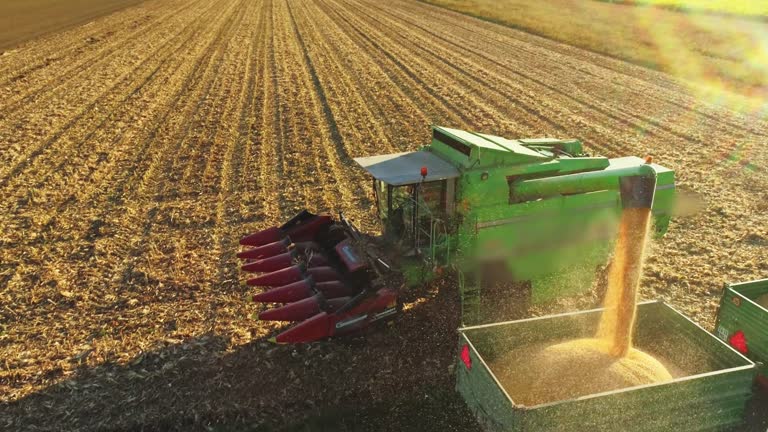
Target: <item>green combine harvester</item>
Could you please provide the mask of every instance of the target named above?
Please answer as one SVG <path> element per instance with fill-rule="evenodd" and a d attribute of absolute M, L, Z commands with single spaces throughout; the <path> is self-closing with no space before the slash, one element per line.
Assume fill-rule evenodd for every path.
<path fill-rule="evenodd" d="M 241 244 L 248 247 L 238 255 L 247 262 L 242 270 L 263 273 L 247 284 L 273 288 L 253 297 L 255 301 L 281 303 L 285 306 L 262 312 L 260 319 L 300 322 L 275 338 L 279 342 L 302 342 L 354 332 L 396 312 L 398 279 L 413 287 L 434 278 L 446 267 L 454 270 L 461 292 L 464 324 L 477 324 L 496 318 L 498 308 L 483 306 L 484 291 L 504 289 L 503 298 L 515 298 L 518 304 L 541 303 L 591 290 L 594 279 L 611 254 L 622 206 L 621 190 L 624 179 L 655 177 L 654 226 L 658 236 L 666 232 L 674 203 L 674 171 L 638 157 L 609 158 L 588 156 L 578 140 L 538 139 L 515 140 L 443 127 L 433 127 L 432 142 L 418 151 L 358 158 L 354 160 L 370 174 L 383 234 L 375 239 L 361 234 L 342 215 L 338 220 L 304 211 L 282 226 L 270 228 L 243 238 Z"/>

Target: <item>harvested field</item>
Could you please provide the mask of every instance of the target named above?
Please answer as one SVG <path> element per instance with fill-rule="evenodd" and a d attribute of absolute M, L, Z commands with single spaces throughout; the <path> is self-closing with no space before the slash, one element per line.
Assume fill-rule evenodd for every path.
<path fill-rule="evenodd" d="M 246 293 L 235 256 L 240 235 L 284 221 L 299 209 L 342 210 L 366 230 L 376 230 L 368 182 L 351 157 L 416 149 L 428 141 L 432 123 L 515 137 L 577 137 L 595 153 L 608 156 L 647 155 L 676 170 L 680 188 L 703 196 L 705 210 L 673 221 L 668 236 L 654 242 L 647 257 L 642 297 L 663 299 L 711 330 L 723 282 L 763 278 L 768 272 L 768 153 L 766 120 L 699 101 L 670 76 L 422 3 L 399 1 L 385 7 L 375 0 L 191 0 L 151 0 L 85 25 L 29 42 L 0 59 L 0 403 L 1 430 L 206 430 L 208 426 L 272 430 L 310 417 L 331 430 L 473 430 L 478 427 L 453 391 L 453 369 L 459 308 L 457 289 L 448 282 L 404 293 L 407 313 L 366 338 L 298 346 L 274 346 L 265 341 L 277 327 L 251 318 L 259 307 L 242 301 Z"/>
<path fill-rule="evenodd" d="M 551 39 L 668 73 L 689 86 L 689 90 L 699 99 L 728 105 L 740 111 L 767 111 L 768 86 L 765 78 L 768 71 L 766 36 L 768 25 L 762 17 L 751 15 L 764 11 L 768 4 L 763 2 L 735 1 L 628 0 L 624 1 L 602 0 L 552 0 L 544 2 L 535 2 L 523 0 L 421 0 L 429 3 L 516 28 Z M 705 5 L 710 12 L 683 12 L 675 8 L 687 4 L 694 10 Z"/>
<path fill-rule="evenodd" d="M 0 5 L 0 50 L 11 48 L 16 45 L 31 38 L 61 30 L 88 22 L 88 21 L 140 2 L 143 0 L 4 0 Z"/>

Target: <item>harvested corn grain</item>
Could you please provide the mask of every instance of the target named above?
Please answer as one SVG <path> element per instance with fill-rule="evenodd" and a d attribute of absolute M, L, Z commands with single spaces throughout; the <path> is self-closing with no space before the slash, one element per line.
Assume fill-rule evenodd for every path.
<path fill-rule="evenodd" d="M 633 348 L 629 350 L 626 356 L 618 358 L 610 354 L 611 346 L 604 340 L 591 338 L 575 340 L 547 346 L 538 346 L 523 350 L 514 350 L 492 363 L 491 367 L 502 384 L 516 404 L 531 406 L 640 385 L 669 381 L 673 378 L 664 365 L 646 353 Z"/>

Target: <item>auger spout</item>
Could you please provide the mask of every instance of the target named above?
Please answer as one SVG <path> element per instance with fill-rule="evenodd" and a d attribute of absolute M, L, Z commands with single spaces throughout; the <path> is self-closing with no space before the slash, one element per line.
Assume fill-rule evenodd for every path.
<path fill-rule="evenodd" d="M 540 178 L 518 180 L 510 184 L 511 190 L 510 199 L 515 202 L 521 202 L 554 197 L 585 193 L 603 190 L 619 190 L 621 186 L 619 179 L 627 177 L 656 177 L 656 171 L 649 163 L 613 170 L 603 170 Z"/>

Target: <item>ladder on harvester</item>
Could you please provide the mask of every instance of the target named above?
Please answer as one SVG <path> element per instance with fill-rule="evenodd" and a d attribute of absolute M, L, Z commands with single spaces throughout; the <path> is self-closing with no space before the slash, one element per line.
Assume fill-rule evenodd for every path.
<path fill-rule="evenodd" d="M 460 292 L 462 313 L 462 326 L 481 324 L 481 295 L 480 284 L 475 273 L 465 273 L 459 269 L 457 272 L 458 283 Z"/>

